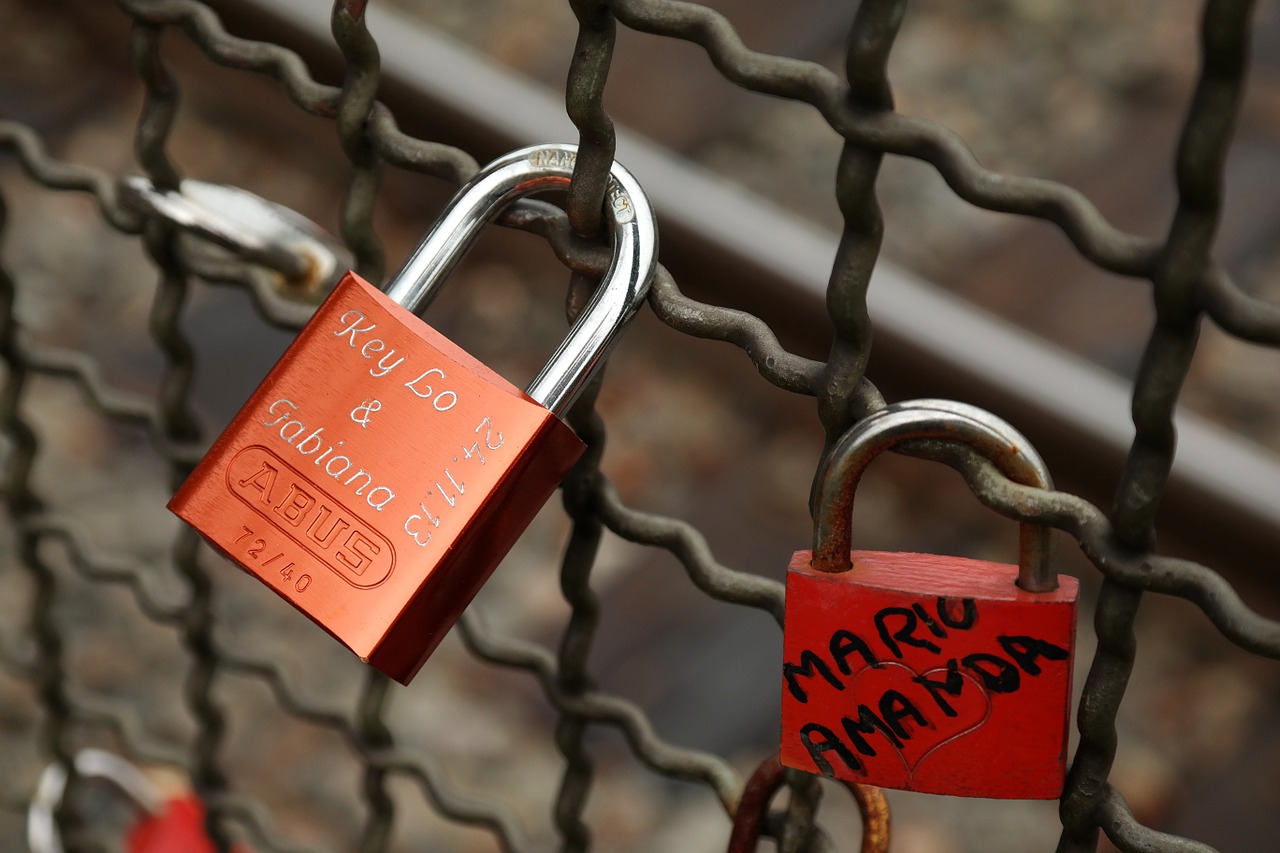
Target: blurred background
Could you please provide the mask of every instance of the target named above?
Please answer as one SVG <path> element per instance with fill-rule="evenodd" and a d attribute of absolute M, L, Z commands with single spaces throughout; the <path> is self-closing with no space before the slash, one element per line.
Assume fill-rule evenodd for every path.
<path fill-rule="evenodd" d="M 932 0 L 911 6 L 889 68 L 898 109 L 956 129 L 986 168 L 1061 181 L 1082 191 L 1119 229 L 1161 237 L 1174 207 L 1170 164 L 1196 72 L 1198 5 L 1184 0 L 989 0 L 960 4 Z M 768 386 L 739 349 L 674 333 L 645 309 L 610 363 L 599 405 L 610 435 L 603 468 L 630 507 L 683 519 L 702 531 L 720 564 L 781 580 L 791 551 L 809 546 L 808 492 L 823 440 L 814 402 Z M 1139 621 L 1138 663 L 1119 719 L 1120 751 L 1112 778 L 1143 822 L 1229 850 L 1262 850 L 1280 834 L 1280 669 L 1233 647 L 1188 603 L 1149 595 Z M 639 704 L 662 739 L 721 755 L 744 775 L 777 746 L 781 633 L 766 614 L 715 602 L 698 592 L 672 555 L 607 536 L 591 581 L 603 608 L 590 668 L 601 689 Z M 923 163 L 888 157 L 879 182 L 887 261 L 1121 379 L 1131 379 L 1153 320 L 1148 282 L 1110 276 L 1081 259 L 1055 227 L 968 207 Z M 620 29 L 604 105 L 616 121 L 702 174 L 733 183 L 821 234 L 840 230 L 832 183 L 842 142 L 812 108 L 735 89 L 694 46 Z M 91 199 L 49 192 L 24 177 L 14 158 L 0 155 L 0 185 L 8 212 L 0 260 L 17 283 L 16 315 L 32 341 L 91 353 L 109 385 L 155 397 L 165 361 L 147 332 L 157 276 L 137 241 L 105 228 Z M 34 127 L 55 157 L 119 175 L 137 174 L 132 136 L 144 93 L 128 57 L 129 18 L 112 4 L 0 2 L 0 117 Z M 437 757 L 458 789 L 510 803 L 536 837 L 547 837 L 562 764 L 554 742 L 555 716 L 532 677 L 479 663 L 451 636 L 410 687 L 393 691 L 388 718 L 397 739 Z M 329 122 L 303 115 L 270 80 L 217 67 L 175 32 L 164 43 L 183 97 L 169 152 L 184 176 L 243 187 L 302 213 L 334 233 L 349 166 Z M 72 384 L 36 376 L 23 406 L 42 443 L 33 480 L 39 493 L 104 553 L 131 555 L 161 599 L 182 602 L 184 584 L 165 567 L 177 523 L 163 508 L 172 485 L 144 430 L 101 419 Z M 216 686 L 230 726 L 221 756 L 233 787 L 261 801 L 284 836 L 338 850 L 355 849 L 361 767 L 339 735 L 284 713 L 262 683 L 228 674 Z M 49 548 L 70 681 L 78 691 L 132 707 L 149 738 L 182 746 L 196 734 L 181 693 L 188 661 L 175 632 L 145 619 L 127 588 L 85 581 L 65 549 Z M 528 379 L 562 333 L 564 270 L 539 238 L 492 228 L 430 312 L 431 323 L 517 383 Z M 1280 296 L 1280 11 L 1269 1 L 1256 12 L 1255 62 L 1227 175 L 1227 207 L 1216 256 L 1252 294 Z M 950 470 L 914 459 L 883 458 L 866 478 L 854 525 L 856 546 L 1013 560 L 1016 527 L 984 510 Z M 647 773 L 614 730 L 595 726 L 587 739 L 599 763 L 587 814 L 599 850 L 721 850 L 729 825 L 710 791 Z M 568 4 L 527 0 L 372 0 L 406 17 L 384 19 L 446 37 L 551 99 L 561 98 L 577 27 Z M 250 578 L 207 552 L 219 640 L 281 662 L 310 701 L 346 710 L 365 679 L 358 660 Z M 181 324 L 198 356 L 193 405 L 211 437 L 229 420 L 292 337 L 258 321 L 244 292 L 196 283 Z M 1267 460 L 1280 446 L 1280 353 L 1240 343 L 1206 324 L 1183 403 Z M 970 801 L 893 792 L 895 853 L 1050 850 L 1057 841 L 1056 803 Z M 663 229 L 664 261 L 688 295 L 761 315 L 790 350 L 823 359 L 830 341 L 820 296 L 700 258 L 696 238 Z M 474 603 L 494 629 L 554 648 L 568 616 L 556 570 L 568 523 L 554 498 Z M 852 8 L 829 0 L 714 2 L 752 49 L 814 61 L 840 72 Z M 1162 529 L 1160 553 L 1191 555 L 1226 575 L 1257 611 L 1280 613 L 1273 539 L 1177 525 Z M 212 3 L 234 34 L 279 41 L 302 53 L 319 80 L 342 83 L 337 51 L 294 19 L 309 16 L 323 34 L 329 10 L 317 0 L 286 16 L 271 3 Z M 0 764 L 10 798 L 30 790 L 43 764 L 38 685 L 0 669 Z M 407 255 L 453 187 L 388 167 L 374 218 L 392 270 Z M 483 161 L 513 145 L 480 121 L 426 110 L 431 98 L 389 72 L 384 95 L 407 132 L 463 147 Z M 873 351 L 869 376 L 890 399 L 929 394 L 988 402 L 990 389 L 919 369 L 910 348 L 894 339 Z M 1118 452 L 1045 431 L 1058 483 L 1106 507 L 1123 462 Z M 393 850 L 497 850 L 489 835 L 442 821 L 406 782 L 401 787 Z M 0 526 L 0 638 L 21 647 L 34 591 L 8 526 Z M 1089 620 L 1099 574 L 1062 536 L 1059 563 L 1083 582 L 1077 682 L 1094 653 Z M 856 849 L 857 812 L 833 787 L 821 812 L 840 849 Z M 24 850 L 21 815 L 0 812 L 0 849 Z M 83 726 L 83 743 L 114 747 L 109 732 Z M 374 37 L 397 37 L 370 12 Z"/>

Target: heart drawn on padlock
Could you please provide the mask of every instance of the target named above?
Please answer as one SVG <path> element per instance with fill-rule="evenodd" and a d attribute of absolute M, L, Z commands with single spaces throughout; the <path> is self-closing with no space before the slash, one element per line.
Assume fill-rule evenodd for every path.
<path fill-rule="evenodd" d="M 852 539 L 853 497 L 862 475 L 875 458 L 898 445 L 925 439 L 963 444 L 988 459 L 1009 480 L 1032 489 L 1051 490 L 1053 481 L 1036 451 L 1015 428 L 990 413 L 956 401 L 921 400 L 889 405 L 855 425 L 833 446 L 815 484 L 813 549 L 795 551 L 787 568 L 780 754 L 785 766 L 846 781 L 930 793 L 989 798 L 1057 799 L 1064 787 L 1079 582 L 1052 570 L 1049 527 L 1026 522 L 1020 529 L 1018 565 L 939 554 L 853 550 Z"/>
<path fill-rule="evenodd" d="M 908 780 L 912 779 L 926 759 L 943 747 L 980 730 L 989 720 L 992 713 L 992 697 L 978 679 L 965 672 L 943 666 L 920 672 L 905 664 L 891 661 L 860 670 L 854 677 L 851 684 L 852 697 L 874 696 L 883 698 L 892 690 L 907 698 L 916 708 L 937 707 L 938 703 L 929 689 L 922 684 L 922 679 L 959 678 L 965 682 L 964 688 L 947 694 L 946 705 L 955 713 L 955 717 L 929 712 L 929 719 L 939 721 L 925 726 L 915 726 L 907 731 L 909 738 L 899 746 L 887 738 L 880 739 L 895 752 L 905 768 Z M 909 719 L 901 722 L 910 725 Z"/>

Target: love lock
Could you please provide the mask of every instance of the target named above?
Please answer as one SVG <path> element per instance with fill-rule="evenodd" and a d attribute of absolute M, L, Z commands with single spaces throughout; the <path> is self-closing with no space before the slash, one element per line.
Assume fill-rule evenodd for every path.
<path fill-rule="evenodd" d="M 1053 487 L 1043 463 L 1025 438 L 1004 421 L 973 407 L 947 401 L 922 400 L 890 406 L 854 426 L 834 447 L 818 485 L 814 551 L 796 551 L 788 568 L 785 616 L 781 754 L 784 765 L 845 780 L 916 791 L 978 797 L 1048 799 L 1059 797 L 1064 780 L 1078 581 L 1052 573 L 1049 562 L 1049 527 L 1022 525 L 1020 566 L 940 555 L 850 551 L 850 525 L 855 487 L 868 464 L 880 453 L 906 441 L 928 439 L 964 443 L 987 457 L 1011 480 L 1045 489 Z"/>
<path fill-rule="evenodd" d="M 548 363 L 522 392 L 416 317 L 486 224 L 519 197 L 568 185 L 576 155 L 573 145 L 541 145 L 514 152 L 486 166 L 450 202 L 436 225 L 383 293 L 351 272 L 345 276 L 168 505 L 232 561 L 261 580 L 373 666 L 402 683 L 409 682 L 582 453 L 583 444 L 562 420 L 645 298 L 655 265 L 657 237 L 653 213 L 635 178 L 615 162 L 605 200 L 613 227 L 614 255 L 604 280 Z"/>
<path fill-rule="evenodd" d="M 784 781 L 784 767 L 776 754 L 762 763 L 747 781 L 742 798 L 735 813 L 727 853 L 754 853 L 762 833 L 769 803 Z M 863 834 L 860 853 L 888 853 L 890 838 L 890 814 L 888 802 L 879 788 L 845 781 L 844 785 L 854 797 L 862 816 Z"/>
<path fill-rule="evenodd" d="M 124 850 L 128 853 L 215 853 L 215 846 L 204 831 L 205 807 L 195 794 L 167 798 L 135 767 L 123 758 L 103 750 L 89 748 L 78 752 L 74 759 L 76 774 L 83 779 L 105 781 L 116 787 L 139 809 L 140 817 L 126 833 Z M 30 853 L 65 853 L 54 815 L 64 799 L 69 774 L 62 764 L 51 764 L 42 772 L 28 813 L 27 834 Z M 248 848 L 237 844 L 233 853 L 249 853 Z"/>

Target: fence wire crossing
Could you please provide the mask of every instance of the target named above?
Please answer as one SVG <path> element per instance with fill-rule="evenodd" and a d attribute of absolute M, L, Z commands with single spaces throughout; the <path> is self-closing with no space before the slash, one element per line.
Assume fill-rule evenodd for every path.
<path fill-rule="evenodd" d="M 616 138 L 604 106 L 616 26 L 696 44 L 726 80 L 751 91 L 810 104 L 845 141 L 834 186 L 845 222 L 826 301 L 835 338 L 827 362 L 809 360 L 784 350 L 763 320 L 739 311 L 713 307 L 686 298 L 667 270 L 659 269 L 649 302 L 656 316 L 680 333 L 740 346 L 768 383 L 816 399 L 828 449 L 847 429 L 885 404 L 864 375 L 872 338 L 865 296 L 883 235 L 875 182 L 886 154 L 931 164 L 960 198 L 984 209 L 1045 220 L 1057 226 L 1087 261 L 1114 274 L 1149 281 L 1158 311 L 1132 390 L 1135 436 L 1113 506 L 1107 511 L 1069 493 L 1040 491 L 1009 482 L 986 460 L 959 448 L 934 448 L 930 457 L 958 469 L 986 505 L 1011 518 L 1053 525 L 1070 535 L 1105 578 L 1094 621 L 1099 640 L 1077 716 L 1080 737 L 1061 802 L 1060 853 L 1094 851 L 1100 831 L 1125 852 L 1209 850 L 1207 845 L 1165 834 L 1140 823 L 1109 780 L 1117 748 L 1116 719 L 1136 657 L 1134 625 L 1145 592 L 1176 596 L 1193 603 L 1228 640 L 1251 654 L 1280 659 L 1280 623 L 1261 618 L 1212 568 L 1154 553 L 1154 516 L 1175 458 L 1173 414 L 1204 317 L 1245 342 L 1280 345 L 1280 307 L 1246 295 L 1211 256 L 1222 207 L 1224 166 L 1242 93 L 1253 3 L 1242 0 L 1207 0 L 1201 26 L 1201 68 L 1175 160 L 1177 210 L 1163 240 L 1118 230 L 1080 193 L 1051 181 L 998 174 L 982 168 L 958 135 L 935 123 L 895 112 L 886 68 L 907 4 L 901 0 L 863 0 L 853 18 L 842 76 L 813 63 L 750 51 L 723 15 L 696 4 L 666 0 L 572 0 L 579 28 L 567 85 L 567 113 L 579 131 L 579 156 L 565 212 L 540 203 L 517 206 L 502 223 L 545 237 L 570 272 L 568 305 L 580 307 L 609 261 L 601 209 Z M 0 268 L 0 350 L 6 369 L 0 417 L 9 448 L 3 482 L 21 563 L 36 592 L 22 634 L 29 648 L 1 648 L 5 663 L 33 686 L 42 709 L 41 746 L 50 759 L 70 767 L 77 727 L 92 725 L 113 729 L 135 759 L 182 765 L 210 808 L 208 827 L 220 852 L 245 836 L 256 850 L 310 850 L 284 838 L 260 803 L 230 787 L 221 754 L 227 723 L 214 689 L 219 678 L 232 673 L 263 682 L 286 714 L 341 734 L 362 762 L 365 817 L 360 850 L 386 850 L 398 812 L 389 786 L 409 779 L 441 817 L 486 830 L 508 851 L 535 848 L 506 807 L 453 792 L 432 757 L 396 743 L 383 716 L 390 682 L 370 671 L 354 715 L 311 705 L 279 664 L 228 650 L 215 638 L 210 578 L 198 562 L 200 539 L 184 527 L 168 554 L 191 594 L 179 607 L 157 601 L 140 566 L 100 553 L 89 535 L 33 490 L 31 470 L 41 448 L 22 406 L 32 380 L 43 375 L 78 385 L 105 418 L 145 429 L 175 488 L 192 468 L 205 442 L 189 404 L 194 358 L 180 323 L 194 279 L 243 287 L 268 322 L 291 330 L 305 322 L 309 309 L 283 297 L 263 269 L 198 255 L 170 224 L 143 219 L 121 203 L 116 176 L 50 157 L 35 130 L 0 120 L 0 143 L 35 182 L 50 189 L 90 194 L 110 227 L 139 239 L 158 272 L 150 331 L 166 365 L 157 397 L 142 397 L 108 386 L 89 354 L 28 343 L 14 317 L 15 281 Z M 563 485 L 563 505 L 573 524 L 560 573 L 571 613 L 556 650 L 497 635 L 471 611 L 459 623 L 460 637 L 477 659 L 531 673 L 557 715 L 554 738 L 564 762 L 553 816 L 561 850 L 589 850 L 592 838 L 584 813 L 595 769 L 586 734 L 597 725 L 619 729 L 640 762 L 655 773 L 706 787 L 731 815 L 744 782 L 724 758 L 663 741 L 638 706 L 595 688 L 586 663 L 601 614 L 590 581 L 604 531 L 675 555 L 696 587 L 718 601 L 761 609 L 783 623 L 783 587 L 718 563 L 701 534 L 689 524 L 627 506 L 599 468 L 605 428 L 594 407 L 598 386 L 585 392 L 567 420 L 588 445 L 586 460 Z M 196 0 L 118 0 L 132 22 L 130 57 L 147 93 L 134 138 L 140 168 L 158 188 L 176 188 L 181 177 L 167 154 L 181 90 L 160 49 L 165 31 L 180 31 L 216 64 L 273 79 L 300 110 L 331 121 L 351 168 L 340 214 L 341 236 L 365 279 L 381 281 L 386 268 L 372 213 L 383 166 L 392 165 L 458 185 L 478 168 L 466 151 L 406 135 L 375 95 L 379 81 L 379 51 L 363 20 L 365 0 L 336 0 L 331 31 L 347 67 L 341 88 L 316 82 L 299 56 L 275 44 L 245 40 L 226 31 L 214 11 Z M 60 584 L 48 561 L 50 544 L 62 549 L 83 578 L 128 588 L 151 621 L 174 627 L 191 662 L 182 690 L 197 733 L 185 750 L 152 739 L 131 707 L 78 690 L 66 676 L 62 630 L 54 616 Z M 766 822 L 783 851 L 832 849 L 832 841 L 813 825 L 819 801 L 812 779 L 796 775 L 789 804 Z M 93 832 L 68 813 L 61 817 L 67 837 L 89 845 Z"/>

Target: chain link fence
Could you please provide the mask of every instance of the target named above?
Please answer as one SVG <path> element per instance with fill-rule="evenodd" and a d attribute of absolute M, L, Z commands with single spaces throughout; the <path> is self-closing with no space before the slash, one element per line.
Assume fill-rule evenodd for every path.
<path fill-rule="evenodd" d="M 598 770 L 590 735 L 601 726 L 616 729 L 645 768 L 709 792 L 727 815 L 735 810 L 745 781 L 728 758 L 666 741 L 637 704 L 597 687 L 588 663 L 602 615 L 592 582 L 606 535 L 671 553 L 697 588 L 715 600 L 761 611 L 782 626 L 782 584 L 723 565 L 693 525 L 631 506 L 600 470 L 606 426 L 596 410 L 597 384 L 575 406 L 568 420 L 589 449 L 561 490 L 570 525 L 559 576 L 569 616 L 549 646 L 499 633 L 469 610 L 455 632 L 475 659 L 532 675 L 555 714 L 550 723 L 562 762 L 553 805 L 555 839 L 533 838 L 507 806 L 458 793 L 432 755 L 405 742 L 388 719 L 389 681 L 366 672 L 350 709 L 315 700 L 278 656 L 248 654 L 218 631 L 213 593 L 225 575 L 192 531 L 180 528 L 163 554 L 120 555 L 99 547 L 96 531 L 39 488 L 35 473 L 48 449 L 29 399 L 35 388 L 61 382 L 79 390 L 105 420 L 135 436 L 166 465 L 160 475 L 170 490 L 184 479 L 208 441 L 192 406 L 194 356 L 186 317 L 196 280 L 240 288 L 267 323 L 295 330 L 312 310 L 273 272 L 215 252 L 167 223 L 142 218 L 122 202 L 118 175 L 53 157 L 31 126 L 0 119 L 0 145 L 40 187 L 90 196 L 109 227 L 139 240 L 158 275 L 147 324 L 163 363 L 153 395 L 112 385 L 91 352 L 33 341 L 14 316 L 20 285 L 0 268 L 0 347 L 6 367 L 0 415 L 7 444 L 4 477 L 15 573 L 30 592 L 0 613 L 3 661 L 40 706 L 36 749 L 41 760 L 69 765 L 86 731 L 107 731 L 134 760 L 181 767 L 210 808 L 208 827 L 220 851 L 244 836 L 255 850 L 312 850 L 275 823 L 260 799 L 233 783 L 225 751 L 233 733 L 220 683 L 236 677 L 268 688 L 277 714 L 336 735 L 358 759 L 362 814 L 358 848 L 388 850 L 397 827 L 426 803 L 445 820 L 488 832 L 504 850 L 590 849 L 593 832 L 586 814 Z M 1086 261 L 1116 275 L 1149 282 L 1157 315 L 1132 387 L 1135 435 L 1113 505 L 1104 510 L 1073 494 L 1035 490 L 1009 482 L 989 463 L 960 448 L 935 448 L 926 455 L 958 470 L 985 504 L 1008 517 L 1051 525 L 1075 540 L 1103 578 L 1093 622 L 1098 642 L 1079 705 L 1079 739 L 1060 806 L 1060 852 L 1095 850 L 1101 832 L 1122 851 L 1211 849 L 1142 824 L 1110 781 L 1118 743 L 1116 721 L 1136 659 L 1135 624 L 1147 591 L 1187 600 L 1241 651 L 1269 658 L 1280 657 L 1280 624 L 1260 616 L 1213 568 L 1156 553 L 1154 519 L 1175 455 L 1173 413 L 1205 317 L 1240 340 L 1266 347 L 1280 344 L 1280 308 L 1246 294 L 1212 256 L 1223 203 L 1222 175 L 1245 80 L 1252 2 L 1209 0 L 1203 11 L 1201 69 L 1176 156 L 1177 209 L 1164 238 L 1152 239 L 1118 230 L 1081 194 L 1057 182 L 995 173 L 982 168 L 959 136 L 936 123 L 895 112 L 886 66 L 907 4 L 864 0 L 853 14 L 843 76 L 812 63 L 750 51 L 723 16 L 704 6 L 667 0 L 572 1 L 579 28 L 567 83 L 566 111 L 581 135 L 575 176 L 564 210 L 538 203 L 517 205 L 500 222 L 543 238 L 571 273 L 566 304 L 572 317 L 609 262 L 600 211 L 616 136 L 604 102 L 617 26 L 696 45 L 726 80 L 750 91 L 811 104 L 845 143 L 834 185 L 844 223 L 826 300 L 834 339 L 825 362 L 789 353 L 757 316 L 693 301 L 661 267 L 648 300 L 654 316 L 679 333 L 741 347 L 765 381 L 791 394 L 814 397 L 827 446 L 885 402 L 863 375 L 872 349 L 866 293 L 885 230 L 877 202 L 877 175 L 886 154 L 917 159 L 933 166 L 959 198 L 984 209 L 1048 221 L 1059 228 Z M 146 93 L 133 137 L 137 163 L 155 186 L 175 189 L 182 178 L 169 155 L 182 88 L 165 59 L 162 38 L 178 31 L 216 64 L 273 81 L 299 110 L 330 123 L 349 165 L 338 219 L 341 236 L 365 279 L 382 281 L 387 266 L 375 224 L 375 200 L 388 167 L 424 175 L 452 188 L 478 168 L 467 151 L 403 133 L 389 109 L 377 100 L 380 54 L 364 22 L 365 1 L 337 0 L 332 9 L 332 35 L 347 65 L 340 87 L 318 82 L 297 55 L 275 44 L 245 40 L 227 31 L 212 8 L 193 0 L 119 0 L 132 23 L 129 54 Z M 187 664 L 179 689 L 192 726 L 175 737 L 158 737 L 136 697 L 88 688 L 69 675 L 68 651 L 76 628 L 63 615 L 69 572 L 95 589 L 124 589 L 150 621 L 175 631 Z M 787 806 L 769 816 L 765 832 L 784 850 L 832 850 L 833 840 L 814 823 L 821 797 L 816 781 L 796 773 Z M 68 848 L 101 849 L 103 833 L 69 808 L 61 816 Z M 11 814 L 25 809 L 33 780 L 16 773 L 2 793 Z M 160 589 L 155 562 L 179 581 L 179 594 Z"/>

